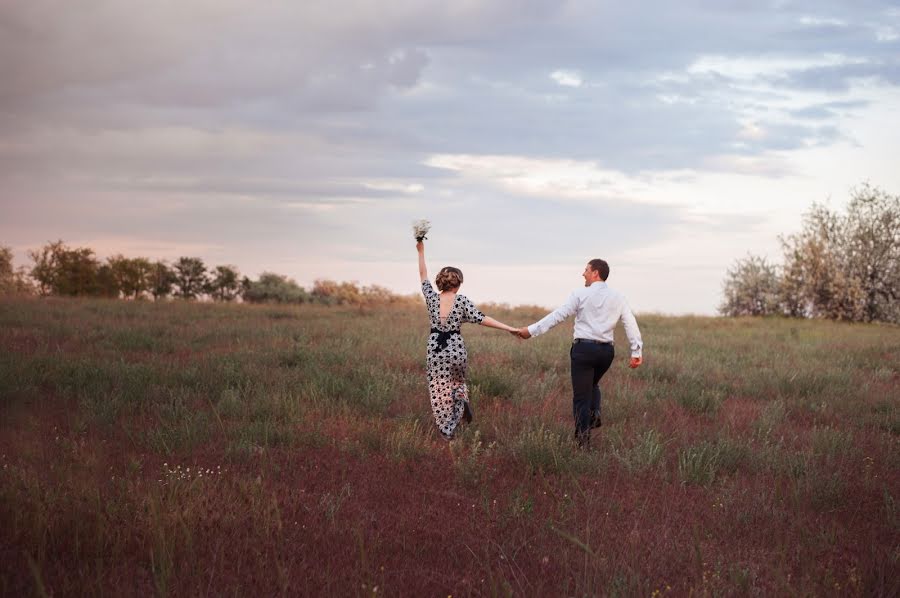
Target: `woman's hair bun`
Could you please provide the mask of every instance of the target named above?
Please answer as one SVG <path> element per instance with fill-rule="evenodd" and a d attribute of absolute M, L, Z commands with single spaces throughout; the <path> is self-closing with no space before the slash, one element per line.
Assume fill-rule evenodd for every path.
<path fill-rule="evenodd" d="M 460 269 L 453 267 L 443 267 L 436 277 L 435 284 L 440 291 L 450 290 L 458 287 L 463 283 L 463 275 Z"/>

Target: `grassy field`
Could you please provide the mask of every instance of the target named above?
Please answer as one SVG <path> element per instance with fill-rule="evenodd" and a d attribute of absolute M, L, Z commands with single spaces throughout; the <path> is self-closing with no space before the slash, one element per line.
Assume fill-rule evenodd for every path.
<path fill-rule="evenodd" d="M 361 308 L 292 307 L 47 299 L 0 299 L 0 590 L 3 595 L 377 595 L 434 596 L 897 595 L 900 576 L 900 328 L 812 321 L 639 316 L 646 347 L 644 367 L 629 371 L 625 339 L 604 384 L 604 427 L 594 432 L 592 452 L 580 452 L 571 445 L 572 421 L 568 361 L 571 323 L 529 342 L 471 325 L 465 327 L 475 419 L 451 445 L 439 440 L 432 426 L 424 369 L 427 322 L 424 307 Z M 529 324 L 542 312 L 484 307 L 486 313 L 511 324 Z"/>

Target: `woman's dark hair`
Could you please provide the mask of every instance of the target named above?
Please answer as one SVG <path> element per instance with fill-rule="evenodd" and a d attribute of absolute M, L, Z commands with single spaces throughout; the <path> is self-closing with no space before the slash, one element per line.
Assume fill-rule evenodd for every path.
<path fill-rule="evenodd" d="M 610 270 L 607 262 L 602 259 L 597 258 L 589 261 L 591 269 L 598 272 L 602 281 L 606 281 L 609 275 Z"/>
<path fill-rule="evenodd" d="M 454 289 L 460 286 L 463 281 L 463 274 L 461 270 L 457 268 L 448 266 L 441 269 L 441 270 L 436 277 L 435 284 L 440 291 L 444 291 Z"/>

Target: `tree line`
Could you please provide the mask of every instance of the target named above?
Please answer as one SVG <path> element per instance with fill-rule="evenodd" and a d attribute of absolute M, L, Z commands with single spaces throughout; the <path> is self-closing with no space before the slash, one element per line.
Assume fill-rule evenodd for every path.
<path fill-rule="evenodd" d="M 0 293 L 32 294 L 46 296 L 95 297 L 156 300 L 175 298 L 186 300 L 208 299 L 219 302 L 279 303 L 294 304 L 307 303 L 365 305 L 379 303 L 409 302 L 412 298 L 396 294 L 379 285 L 361 286 L 353 282 L 337 282 L 329 280 L 316 280 L 309 291 L 286 276 L 266 271 L 255 280 L 241 276 L 237 268 L 230 265 L 220 265 L 209 269 L 200 257 L 181 257 L 172 263 L 140 257 L 126 257 L 118 254 L 101 261 L 90 247 L 69 247 L 59 239 L 29 253 L 33 265 L 29 268 L 24 266 L 14 269 L 12 249 L 0 246 Z"/>
<path fill-rule="evenodd" d="M 781 315 L 795 317 L 813 317 L 847 321 L 900 323 L 900 196 L 888 194 L 880 188 L 865 184 L 851 192 L 851 199 L 844 213 L 833 211 L 817 203 L 804 215 L 800 232 L 779 237 L 783 255 L 782 264 L 772 263 L 762 257 L 750 254 L 745 258 L 737 260 L 728 271 L 723 286 L 724 300 L 719 309 L 721 314 L 729 316 L 752 316 Z"/>

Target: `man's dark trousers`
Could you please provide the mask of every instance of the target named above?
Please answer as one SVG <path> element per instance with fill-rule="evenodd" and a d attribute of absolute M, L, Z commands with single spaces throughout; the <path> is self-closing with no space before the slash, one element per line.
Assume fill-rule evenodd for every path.
<path fill-rule="evenodd" d="M 570 352 L 573 395 L 573 412 L 576 429 L 575 435 L 579 445 L 583 446 L 589 444 L 592 423 L 595 417 L 599 422 L 601 406 L 601 395 L 599 384 L 601 378 L 609 368 L 614 358 L 614 349 L 612 344 L 608 343 L 601 344 L 590 342 L 577 342 L 572 345 Z"/>

